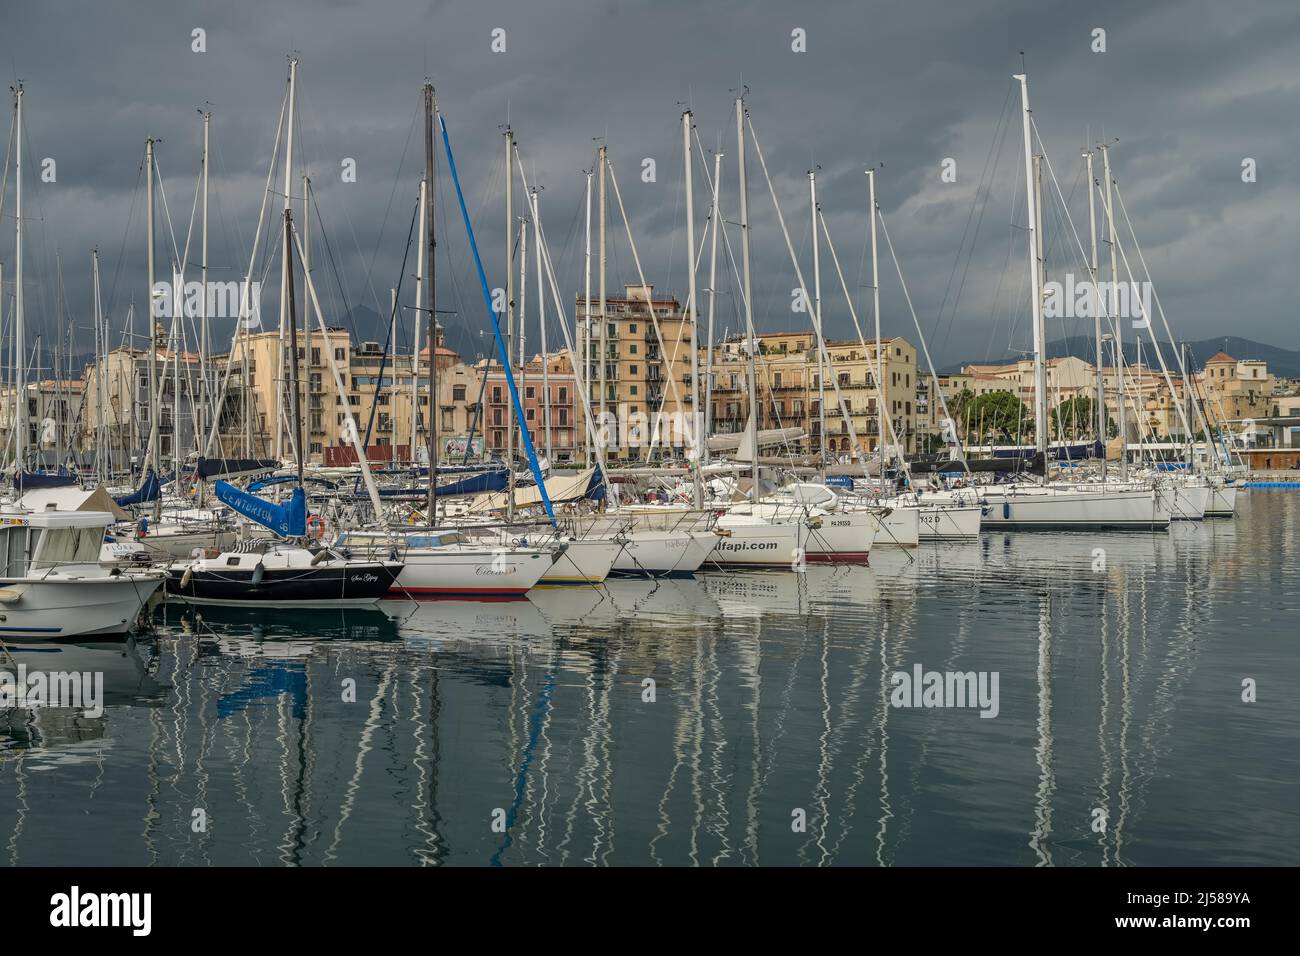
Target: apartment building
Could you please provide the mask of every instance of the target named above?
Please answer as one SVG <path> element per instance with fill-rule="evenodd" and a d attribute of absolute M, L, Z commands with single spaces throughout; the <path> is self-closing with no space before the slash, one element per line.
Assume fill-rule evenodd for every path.
<path fill-rule="evenodd" d="M 593 415 L 599 416 L 603 408 L 608 418 L 607 456 L 612 460 L 646 460 L 659 453 L 678 458 L 687 454 L 687 431 L 692 405 L 692 320 L 675 297 L 655 297 L 652 285 L 648 290 L 637 284 L 627 284 L 621 297 L 606 299 L 603 321 L 599 313 L 600 302 L 594 298 L 590 302 L 591 326 L 586 328 L 587 304 L 582 294 L 576 297 L 576 314 L 585 344 L 586 372 Z M 602 366 L 605 390 L 601 396 Z M 602 355 L 602 324 L 604 329 L 604 350 Z"/>
<path fill-rule="evenodd" d="M 530 440 L 539 456 L 549 455 L 552 462 L 572 462 L 586 455 L 577 377 L 568 350 L 546 356 L 538 355 L 514 372 Z M 507 427 L 511 419 L 511 401 L 506 377 L 499 362 L 484 360 L 476 367 L 476 377 L 485 381 L 485 420 L 477 422 L 477 430 L 486 437 L 486 448 L 492 456 L 504 456 L 508 445 Z M 550 413 L 549 432 L 547 428 L 546 411 L 548 404 Z"/>

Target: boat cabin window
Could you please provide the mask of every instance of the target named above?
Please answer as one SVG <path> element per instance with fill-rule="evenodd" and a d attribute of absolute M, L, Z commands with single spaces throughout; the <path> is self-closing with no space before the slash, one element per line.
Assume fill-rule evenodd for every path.
<path fill-rule="evenodd" d="M 236 566 L 240 564 L 241 558 L 238 556 L 227 557 L 227 566 Z"/>
<path fill-rule="evenodd" d="M 8 577 L 20 576 L 27 573 L 28 540 L 30 534 L 32 547 L 38 546 L 41 530 L 18 525 L 10 526 L 0 526 L 0 573 Z"/>
<path fill-rule="evenodd" d="M 70 563 L 93 564 L 98 562 L 104 537 L 104 529 L 99 527 L 64 527 L 44 529 L 38 543 L 32 543 L 32 568 L 43 568 Z"/>

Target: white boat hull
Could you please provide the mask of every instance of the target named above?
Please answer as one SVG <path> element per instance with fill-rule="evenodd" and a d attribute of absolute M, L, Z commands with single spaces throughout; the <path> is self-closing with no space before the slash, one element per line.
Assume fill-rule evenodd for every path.
<path fill-rule="evenodd" d="M 719 537 L 706 564 L 706 569 L 769 570 L 792 570 L 797 566 L 801 553 L 800 527 L 793 523 L 771 524 L 748 519 L 730 518 L 724 515 L 718 522 L 718 527 L 726 533 Z"/>
<path fill-rule="evenodd" d="M 1167 528 L 1172 517 L 1171 496 L 1168 489 L 1092 490 L 1074 490 L 1004 489 L 984 488 L 986 508 L 981 524 L 982 530 L 1155 530 Z"/>
<path fill-rule="evenodd" d="M 1209 503 L 1211 489 L 1208 484 L 1188 483 L 1190 484 L 1176 484 L 1169 488 L 1173 520 L 1202 520 L 1205 516 Z"/>
<path fill-rule="evenodd" d="M 622 543 L 613 539 L 593 538 L 569 540 L 566 549 L 542 576 L 537 587 L 593 586 L 602 583 L 609 574 L 623 549 Z"/>
<path fill-rule="evenodd" d="M 689 577 L 700 568 L 714 547 L 717 537 L 713 532 L 667 531 L 637 529 L 627 533 L 623 548 L 613 564 L 611 572 L 615 576 L 648 577 Z"/>
<path fill-rule="evenodd" d="M 549 554 L 530 549 L 521 551 L 447 548 L 409 549 L 398 554 L 404 564 L 390 592 L 420 598 L 518 599 L 523 597 L 542 577 L 552 565 Z"/>
<path fill-rule="evenodd" d="M 907 507 L 892 507 L 889 512 L 879 519 L 880 529 L 874 540 L 875 547 L 888 547 L 911 548 L 918 546 L 921 538 L 921 515 L 918 509 Z"/>
<path fill-rule="evenodd" d="M 162 573 L 127 573 L 116 576 L 35 580 L 19 579 L 0 582 L 0 639 L 68 639 L 76 637 L 121 635 L 130 631 L 144 605 L 163 583 Z"/>
<path fill-rule="evenodd" d="M 1205 511 L 1205 517 L 1235 517 L 1236 508 L 1238 489 L 1236 485 L 1211 486 L 1209 501 Z"/>

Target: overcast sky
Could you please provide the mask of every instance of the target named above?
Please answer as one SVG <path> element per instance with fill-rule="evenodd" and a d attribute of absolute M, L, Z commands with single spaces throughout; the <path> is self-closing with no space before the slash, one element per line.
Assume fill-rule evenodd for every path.
<path fill-rule="evenodd" d="M 1063 211 L 1087 243 L 1081 147 L 1111 140 L 1114 171 L 1160 298 L 1179 338 L 1237 335 L 1300 349 L 1292 284 L 1298 259 L 1300 6 L 1289 2 L 1175 3 L 910 2 L 906 4 L 685 2 L 334 2 L 108 3 L 63 1 L 8 5 L 0 38 L 4 70 L 25 83 L 26 293 L 29 325 L 54 328 L 61 256 L 65 309 L 79 330 L 76 349 L 90 352 L 90 249 L 101 251 L 105 306 L 120 331 L 128 305 L 145 300 L 143 199 L 139 173 L 146 136 L 154 135 L 177 245 L 184 245 L 200 160 L 202 106 L 213 110 L 211 253 L 214 278 L 239 278 L 247 264 L 292 49 L 301 57 L 298 162 L 312 177 L 322 222 L 313 224 L 315 275 L 332 322 L 358 302 L 385 310 L 399 275 L 421 170 L 420 87 L 430 77 L 449 127 L 491 285 L 503 284 L 502 124 L 515 127 L 529 176 L 542 185 L 542 217 L 567 304 L 582 287 L 582 191 L 599 136 L 606 140 L 649 282 L 685 298 L 687 269 L 679 112 L 690 102 L 704 147 L 725 152 L 721 199 L 726 220 L 738 219 L 733 91 L 742 84 L 807 283 L 812 283 L 807 170 L 818 165 L 820 198 L 849 286 L 869 327 L 866 166 L 880 164 L 878 200 L 936 363 L 999 357 L 1030 347 L 1019 101 L 1012 75 L 1025 51 L 1034 117 L 1068 206 L 1049 194 L 1045 232 L 1053 277 L 1083 269 Z M 485 318 L 443 159 L 439 155 L 439 302 L 452 346 L 471 354 L 484 348 Z M 749 156 L 756 328 L 770 332 L 809 325 L 790 305 L 796 281 L 752 145 Z M 883 332 L 918 338 L 882 235 L 880 257 Z M 609 283 L 614 288 L 638 278 L 611 189 Z M 827 330 L 844 337 L 853 329 L 825 247 L 822 280 Z M 731 265 L 719 263 L 717 334 L 736 331 L 739 312 Z M 12 296 L 13 177 L 10 171 L 0 241 L 8 315 Z M 704 164 L 696 158 L 696 211 L 701 228 L 709 206 Z M 1051 321 L 1049 338 L 1090 328 L 1088 320 Z M 263 307 L 273 318 L 278 280 L 272 271 Z M 342 182 L 343 159 L 356 160 L 357 182 Z M 656 182 L 641 181 L 645 158 L 655 159 Z M 194 28 L 206 32 L 206 52 L 192 52 Z M 40 181 L 45 158 L 54 158 L 55 182 Z M 490 49 L 496 27 L 505 30 L 505 53 Z M 806 53 L 792 50 L 795 29 L 806 31 Z M 1256 182 L 1241 180 L 1245 158 L 1254 159 Z M 956 182 L 940 178 L 948 158 L 955 160 Z M 1093 52 L 1096 28 L 1104 29 L 1105 52 Z M 160 274 L 172 241 L 162 232 Z M 529 275 L 530 325 L 537 297 Z M 727 233 L 739 258 L 739 229 Z"/>

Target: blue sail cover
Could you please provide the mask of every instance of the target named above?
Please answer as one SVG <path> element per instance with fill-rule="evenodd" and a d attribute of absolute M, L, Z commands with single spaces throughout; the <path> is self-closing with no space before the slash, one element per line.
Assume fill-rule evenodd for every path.
<path fill-rule="evenodd" d="M 586 492 L 584 496 L 585 498 L 594 502 L 604 501 L 606 494 L 606 488 L 601 469 L 598 464 L 594 470 Z"/>
<path fill-rule="evenodd" d="M 217 498 L 240 514 L 266 527 L 281 537 L 303 536 L 306 532 L 307 506 L 305 491 L 300 487 L 295 488 L 289 501 L 283 505 L 277 504 L 247 493 L 224 481 L 219 480 L 213 484 Z"/>
<path fill-rule="evenodd" d="M 78 484 L 78 479 L 64 468 L 60 468 L 57 472 L 38 472 L 30 473 L 18 472 L 15 476 L 15 484 L 19 490 L 24 491 L 36 489 L 72 486 Z"/>
<path fill-rule="evenodd" d="M 229 458 L 212 458 L 200 457 L 196 466 L 196 473 L 199 478 L 205 480 L 221 475 L 234 475 L 262 471 L 272 471 L 280 466 L 280 462 L 275 459 Z"/>
<path fill-rule="evenodd" d="M 136 491 L 128 495 L 115 497 L 115 502 L 120 506 L 125 507 L 150 502 L 160 497 L 162 484 L 152 467 L 147 473 L 140 488 Z"/>

